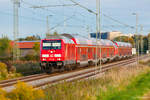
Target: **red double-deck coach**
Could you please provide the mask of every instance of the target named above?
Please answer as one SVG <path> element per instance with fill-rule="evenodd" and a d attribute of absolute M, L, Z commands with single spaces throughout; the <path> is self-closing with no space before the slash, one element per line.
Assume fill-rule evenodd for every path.
<path fill-rule="evenodd" d="M 99 64 L 100 61 L 102 61 L 102 63 L 106 63 L 108 61 L 112 61 L 117 58 L 120 57 L 126 57 L 131 55 L 131 46 L 129 43 L 119 42 L 113 42 L 109 40 L 104 40 L 102 39 L 97 41 L 97 44 L 95 39 L 91 39 L 83 38 L 80 36 L 76 35 L 62 34 L 63 35 L 53 36 L 49 37 L 51 38 L 41 40 L 41 48 L 40 57 L 41 63 L 40 61 L 41 67 L 42 69 L 47 72 L 51 72 L 55 70 L 63 71 L 65 69 L 72 69 L 76 68 L 80 66 L 81 67 L 97 64 Z M 97 61 L 96 59 L 97 56 Z"/>

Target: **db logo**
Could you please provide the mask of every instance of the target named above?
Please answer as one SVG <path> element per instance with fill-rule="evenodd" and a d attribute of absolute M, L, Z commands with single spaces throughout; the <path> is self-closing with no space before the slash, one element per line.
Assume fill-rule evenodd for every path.
<path fill-rule="evenodd" d="M 53 53 L 53 51 L 48 51 L 49 53 Z"/>

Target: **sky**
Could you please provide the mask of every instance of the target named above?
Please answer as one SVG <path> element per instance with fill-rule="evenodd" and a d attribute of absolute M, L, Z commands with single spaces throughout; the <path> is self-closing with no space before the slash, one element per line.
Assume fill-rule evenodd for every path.
<path fill-rule="evenodd" d="M 79 34 L 83 36 L 87 36 L 89 32 L 96 32 L 96 18 L 94 14 L 90 13 L 86 10 L 78 6 L 62 6 L 52 7 L 52 5 L 74 4 L 69 0 L 20 0 L 19 15 L 19 37 L 24 37 L 34 35 L 38 35 L 44 38 L 47 31 L 47 28 L 46 17 L 49 16 L 49 25 L 50 31 L 51 33 L 55 31 L 56 31 L 60 34 L 62 33 Z M 101 8 L 101 30 L 102 32 L 111 31 L 121 31 L 121 32 L 126 34 L 131 33 L 135 33 L 135 28 L 131 28 L 131 27 L 135 27 L 136 23 L 136 16 L 131 14 L 133 13 L 137 13 L 138 15 L 138 33 L 140 34 L 147 35 L 150 31 L 150 20 L 149 22 L 150 15 L 149 10 L 150 12 L 150 0 L 100 0 L 101 2 L 100 6 Z M 0 38 L 2 35 L 6 35 L 10 38 L 13 39 L 13 0 L 0 0 Z M 96 0 L 74 0 L 82 5 L 95 12 L 96 10 Z M 49 7 L 39 8 L 32 8 L 35 6 L 47 6 Z M 142 32 L 141 25 L 143 26 L 143 30 Z"/>

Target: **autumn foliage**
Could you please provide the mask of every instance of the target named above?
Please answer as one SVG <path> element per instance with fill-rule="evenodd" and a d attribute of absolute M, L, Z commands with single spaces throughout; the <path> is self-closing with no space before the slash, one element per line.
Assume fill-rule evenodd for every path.
<path fill-rule="evenodd" d="M 45 96 L 43 91 L 41 90 L 36 90 L 31 86 L 23 82 L 18 82 L 15 87 L 15 89 L 8 93 L 5 93 L 7 92 L 1 89 L 0 90 L 0 100 L 41 100 Z"/>

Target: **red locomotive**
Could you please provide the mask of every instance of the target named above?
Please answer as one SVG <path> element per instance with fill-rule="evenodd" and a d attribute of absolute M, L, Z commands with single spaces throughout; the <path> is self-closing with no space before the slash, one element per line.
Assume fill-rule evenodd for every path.
<path fill-rule="evenodd" d="M 67 34 L 61 34 L 63 35 L 56 36 L 52 36 L 48 39 L 45 39 L 41 40 L 41 49 L 40 58 L 41 62 L 40 64 L 42 69 L 47 72 L 51 72 L 57 69 L 61 71 L 65 69 L 71 69 L 75 68 L 79 66 L 86 66 L 95 64 L 95 63 L 99 64 L 100 60 L 104 63 L 108 61 L 111 61 L 116 59 L 119 58 L 119 59 L 127 57 L 132 56 L 132 48 L 131 44 L 122 42 L 113 42 L 109 40 L 104 40 L 102 39 L 97 41 L 97 44 L 95 39 L 91 39 L 89 40 L 78 36 L 74 36 Z M 96 57 L 98 59 L 96 63 Z M 97 51 L 97 55 L 96 55 L 96 51 Z M 100 53 L 101 51 L 101 55 Z"/>

